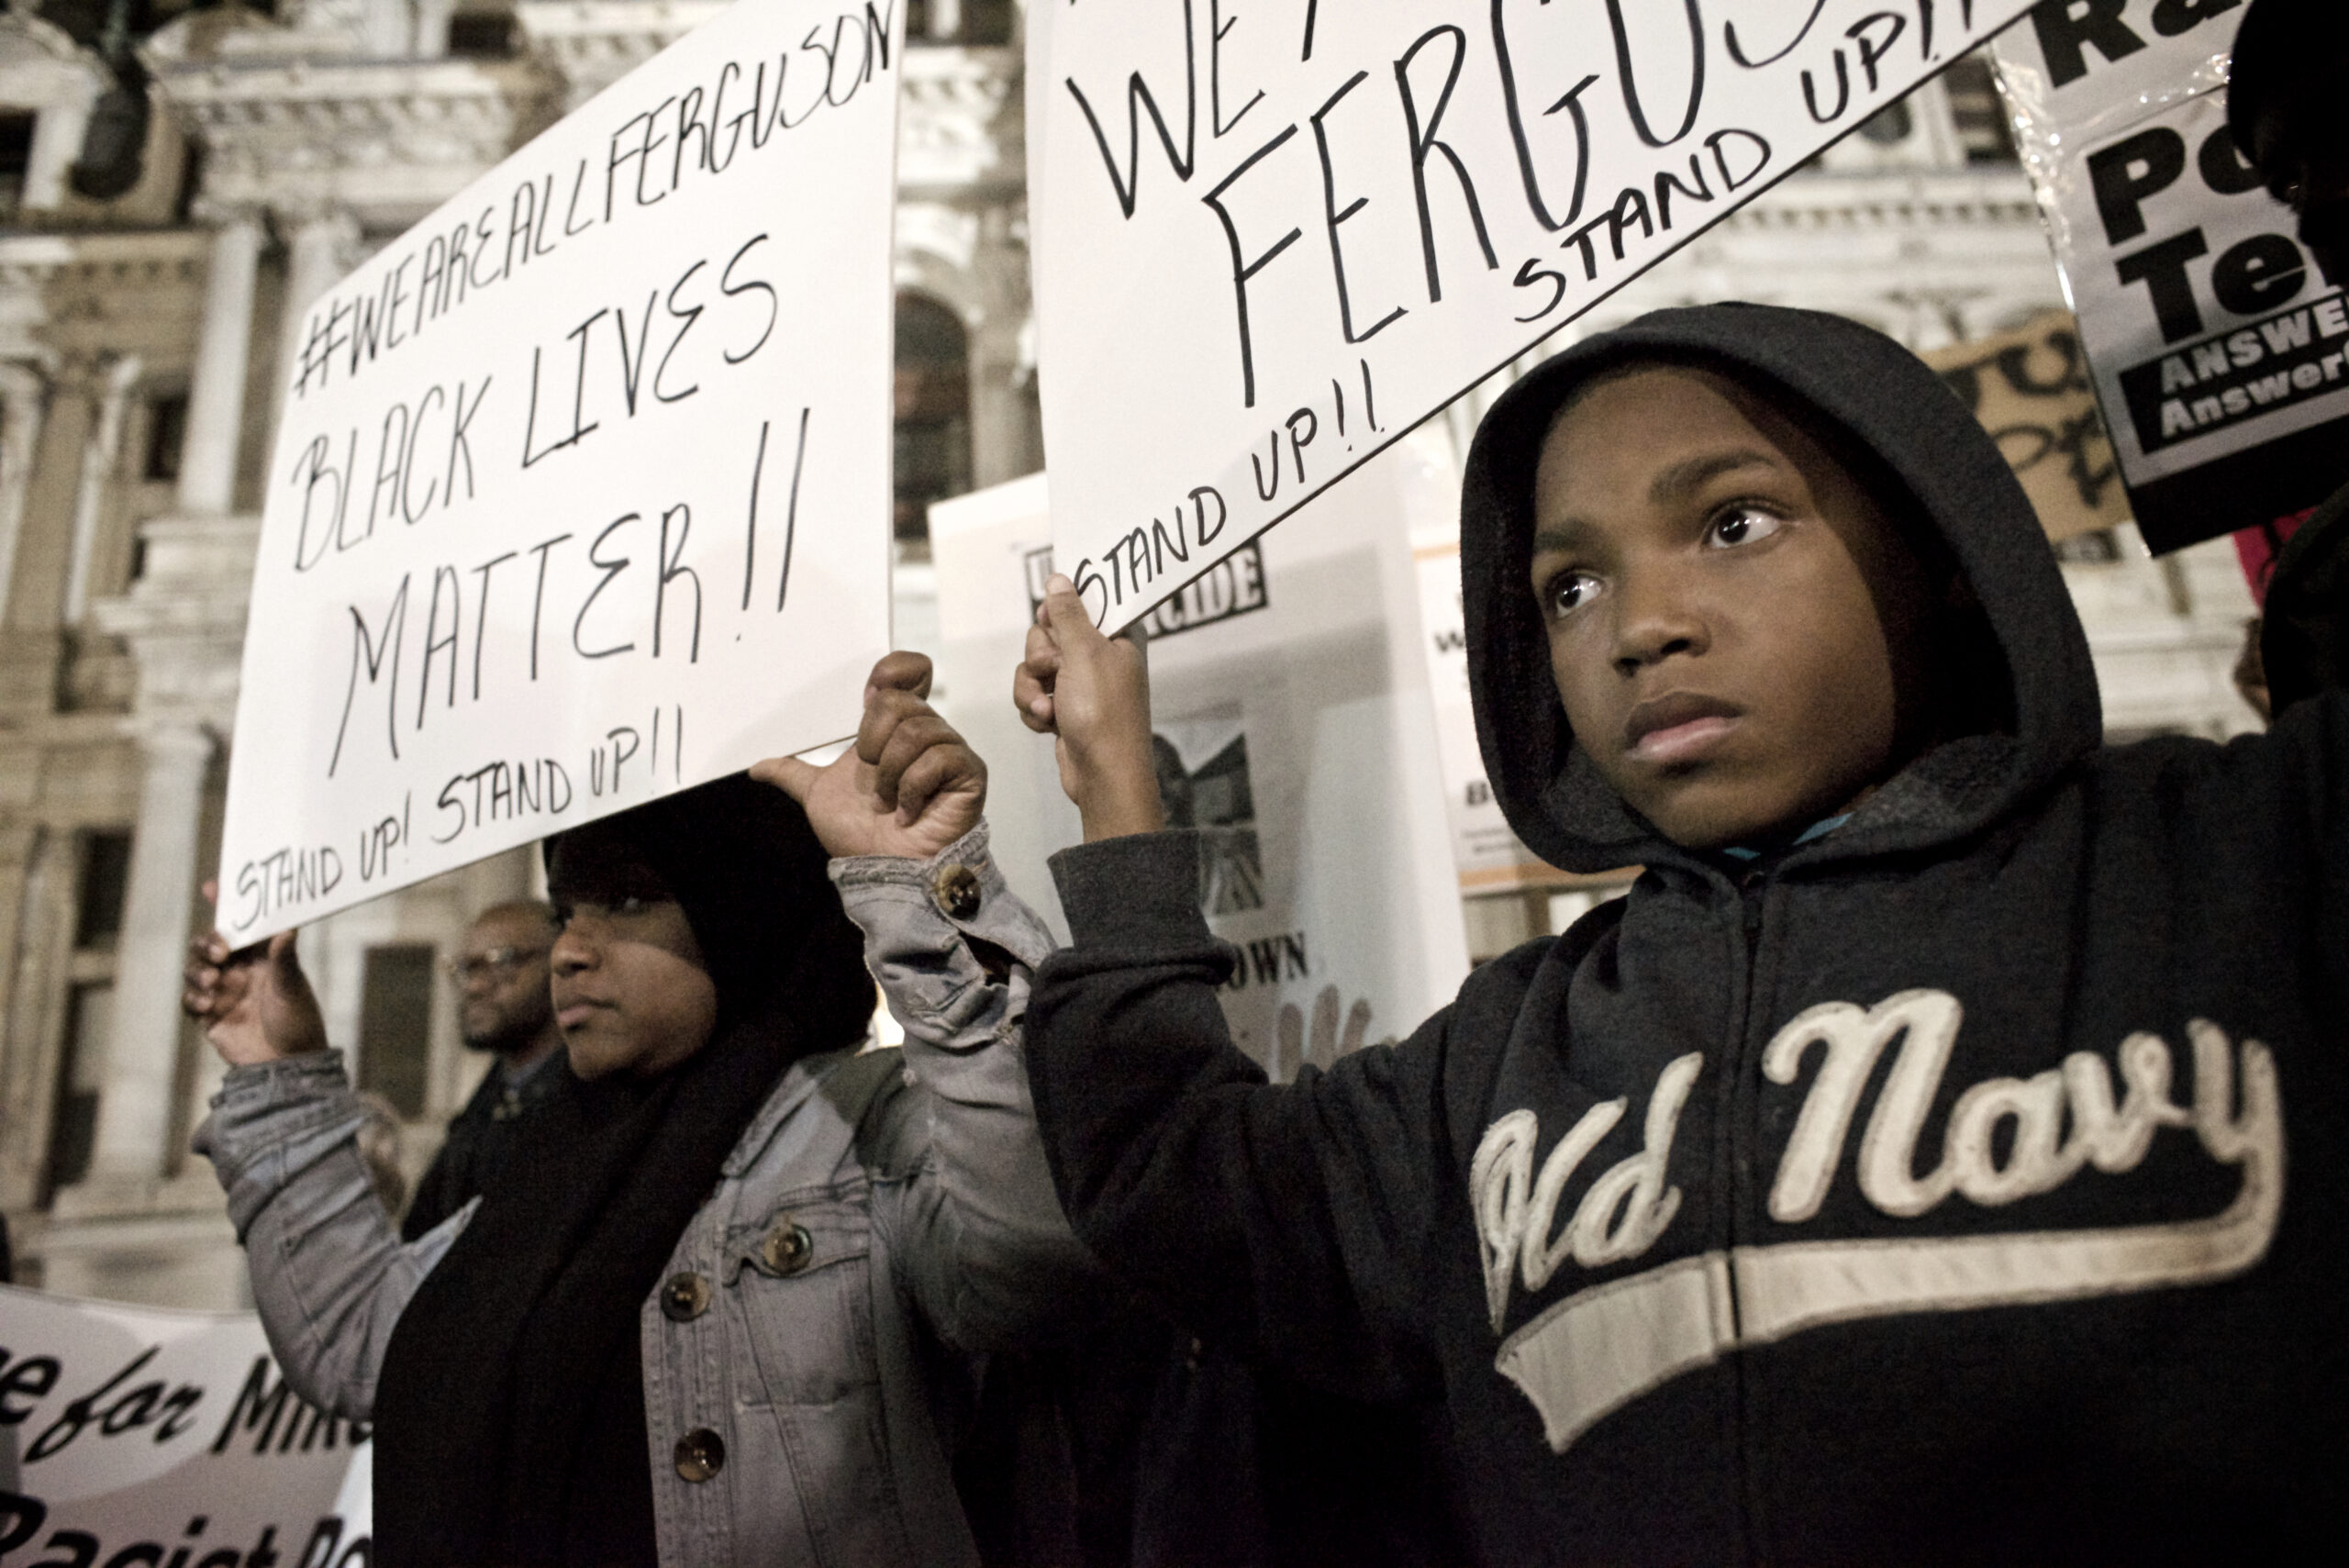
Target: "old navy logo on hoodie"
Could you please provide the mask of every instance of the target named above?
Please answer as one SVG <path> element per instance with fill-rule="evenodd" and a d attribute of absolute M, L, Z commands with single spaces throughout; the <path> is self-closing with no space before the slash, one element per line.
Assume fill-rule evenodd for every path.
<path fill-rule="evenodd" d="M 1533 1401 L 1553 1450 L 1563 1452 L 1602 1417 L 1668 1381 L 1743 1346 L 1766 1343 L 1819 1325 L 1874 1317 L 2062 1300 L 2215 1281 L 2251 1268 L 2269 1248 L 2283 1200 L 2285 1140 L 2273 1055 L 2256 1040 L 2235 1047 L 2215 1023 L 2191 1020 L 2192 1106 L 2175 1102 L 2173 1051 L 2158 1035 L 2133 1033 L 2119 1045 L 2120 1096 L 2105 1059 L 2084 1051 L 2028 1079 L 1993 1078 L 1973 1085 L 1953 1106 L 1939 1164 L 1917 1176 L 1916 1149 L 1958 1035 L 1963 1008 L 1947 992 L 1913 989 L 1866 1008 L 1840 1001 L 1811 1007 L 1782 1027 L 1765 1047 L 1762 1070 L 1776 1084 L 1792 1085 L 1815 1045 L 1824 1052 L 1776 1171 L 1767 1206 L 1773 1219 L 1798 1224 L 1816 1217 L 1843 1156 L 1861 1094 L 1884 1051 L 1899 1041 L 1892 1070 L 1860 1137 L 1856 1169 L 1861 1195 L 1888 1217 L 1918 1218 L 1955 1194 L 1979 1206 L 1998 1207 L 2059 1187 L 2087 1165 L 2114 1175 L 2136 1169 L 2162 1129 L 2190 1129 L 2210 1158 L 2242 1173 L 2237 1196 L 2215 1217 L 2112 1229 L 1893 1240 L 1801 1241 L 1709 1251 L 1575 1291 L 1503 1340 L 1495 1365 Z M 1598 1176 L 1560 1224 L 1563 1195 L 1580 1163 L 1626 1113 L 1622 1098 L 1591 1106 L 1534 1170 L 1539 1125 L 1531 1110 L 1510 1111 L 1487 1128 L 1471 1166 L 1471 1191 L 1494 1332 L 1502 1332 L 1514 1282 L 1539 1292 L 1568 1259 L 1587 1270 L 1639 1258 L 1667 1232 L 1681 1199 L 1664 1181 L 1679 1115 L 1703 1062 L 1692 1052 L 1666 1065 L 1648 1103 L 1642 1150 Z M 2002 1162 L 1993 1140 L 2007 1121 L 2013 1135 Z"/>

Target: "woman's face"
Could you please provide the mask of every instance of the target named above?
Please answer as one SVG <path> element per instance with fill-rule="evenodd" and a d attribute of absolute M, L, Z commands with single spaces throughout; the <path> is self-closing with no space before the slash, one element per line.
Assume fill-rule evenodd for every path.
<path fill-rule="evenodd" d="M 718 993 L 686 916 L 660 877 L 621 833 L 593 824 L 565 835 L 556 849 L 550 882 L 560 931 L 551 953 L 551 1000 L 573 1072 L 584 1080 L 621 1073 L 651 1077 L 693 1056 L 711 1038 L 718 1014 Z"/>

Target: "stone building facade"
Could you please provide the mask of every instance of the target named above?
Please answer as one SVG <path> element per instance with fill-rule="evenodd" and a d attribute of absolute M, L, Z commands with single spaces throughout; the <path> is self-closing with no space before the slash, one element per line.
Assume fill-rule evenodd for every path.
<path fill-rule="evenodd" d="M 219 1069 L 176 1011 L 181 950 L 208 911 L 200 888 L 215 856 L 259 498 L 293 321 L 335 279 L 541 128 L 719 7 L 723 0 L 10 0 L 0 18 L 0 1194 L 27 1282 L 117 1299 L 227 1307 L 243 1298 L 241 1269 L 210 1172 L 185 1146 Z M 908 7 L 896 228 L 899 628 L 917 646 L 934 625 L 922 506 L 1041 465 L 1026 253 L 1019 18 L 1014 0 L 899 0 Z M 1986 75 L 1933 83 L 1607 305 L 1586 329 L 1670 300 L 1744 296 L 1819 306 L 1872 320 L 1921 350 L 1997 330 L 2062 299 L 2027 187 L 2001 145 Z M 529 858 L 509 854 L 319 923 L 302 940 L 336 1040 L 410 1124 L 406 1158 L 418 1168 L 484 1064 L 456 1041 L 451 985 L 437 969 L 474 911 L 534 885 Z M 2115 728 L 2225 734 L 2251 724 L 2225 680 L 2249 606 L 2224 547 L 2154 563 L 2124 534 L 2076 553 L 2065 569 L 2088 616 Z M 1553 889 L 1529 888 L 1472 902 L 1478 952 L 1548 923 Z M 1497 378 L 1422 438 L 1438 461 L 1453 462 Z"/>

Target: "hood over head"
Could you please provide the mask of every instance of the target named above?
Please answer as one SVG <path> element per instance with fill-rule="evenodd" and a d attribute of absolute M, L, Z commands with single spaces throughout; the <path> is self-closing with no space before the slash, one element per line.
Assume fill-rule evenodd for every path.
<path fill-rule="evenodd" d="M 572 831 L 622 837 L 651 865 L 683 907 L 718 990 L 722 1025 L 787 1012 L 805 1050 L 827 1050 L 862 1038 L 876 998 L 863 960 L 862 934 L 846 915 L 829 873 L 829 857 L 801 808 L 781 791 L 739 773 L 662 797 Z M 552 872 L 564 834 L 546 840 L 548 868 Z"/>
<path fill-rule="evenodd" d="M 1618 797 L 1575 740 L 1552 674 L 1549 639 L 1529 583 L 1536 466 L 1557 412 L 1592 378 L 1631 362 L 1653 359 L 1714 371 L 1844 439 L 1838 442 L 1875 454 L 1861 482 L 1907 493 L 1879 497 L 1898 518 L 1935 530 L 1979 601 L 2000 660 L 1976 655 L 1960 681 L 1978 684 L 1981 708 L 2012 716 L 1994 731 L 1943 742 L 1907 768 L 1813 854 L 1847 854 L 1923 848 L 1984 826 L 2094 749 L 2100 742 L 2100 706 L 2086 639 L 2035 512 L 1993 440 L 1935 373 L 1891 338 L 1837 316 L 1767 306 L 1723 304 L 1657 311 L 1565 349 L 1516 382 L 1483 419 L 1467 461 L 1462 505 L 1461 557 L 1470 679 L 1483 760 L 1510 827 L 1542 858 L 1569 871 L 1596 872 L 1682 854 Z"/>

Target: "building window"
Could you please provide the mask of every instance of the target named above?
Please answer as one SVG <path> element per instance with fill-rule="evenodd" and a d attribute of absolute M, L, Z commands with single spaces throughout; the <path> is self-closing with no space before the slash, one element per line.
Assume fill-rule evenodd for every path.
<path fill-rule="evenodd" d="M 0 112 L 0 222 L 13 223 L 18 218 L 29 164 L 37 117 L 27 111 Z"/>
<path fill-rule="evenodd" d="M 513 56 L 515 24 L 512 16 L 501 12 L 473 11 L 457 13 L 448 19 L 447 53 L 452 57 L 481 59 L 505 59 Z"/>
<path fill-rule="evenodd" d="M 133 836 L 126 830 L 90 831 L 84 838 L 78 886 L 74 949 L 78 951 L 112 951 L 121 930 Z"/>
<path fill-rule="evenodd" d="M 1943 78 L 1957 136 L 1969 165 L 2012 164 L 2019 161 L 2004 102 L 1998 92 L 1988 61 L 1977 51 L 1959 59 L 1949 67 Z"/>
<path fill-rule="evenodd" d="M 143 478 L 150 482 L 171 482 L 179 477 L 189 404 L 188 395 L 183 392 L 156 396 L 149 402 L 148 435 L 142 471 Z"/>
<path fill-rule="evenodd" d="M 120 937 L 133 838 L 128 830 L 102 829 L 82 835 L 73 924 L 72 979 L 39 1203 L 46 1208 L 58 1188 L 82 1182 L 89 1173 L 111 1032 L 113 954 Z"/>
<path fill-rule="evenodd" d="M 894 521 L 896 536 L 903 541 L 927 539 L 927 508 L 931 503 L 962 494 L 971 487 L 971 444 L 967 345 L 963 327 L 952 309 L 924 296 L 900 294 L 896 309 L 895 388 Z"/>
<path fill-rule="evenodd" d="M 67 1022 L 50 1128 L 40 1206 L 46 1208 L 57 1189 L 82 1182 L 89 1174 L 111 1027 L 113 987 L 111 981 L 75 985 L 69 994 Z"/>
<path fill-rule="evenodd" d="M 907 0 L 907 38 L 911 41 L 983 46 L 1008 45 L 1012 39 L 1015 0 Z"/>
<path fill-rule="evenodd" d="M 1913 113 L 1907 100 L 1903 98 L 1887 105 L 1860 124 L 1857 133 L 1865 139 L 1878 146 L 1892 146 L 1905 140 L 1914 129 Z"/>
<path fill-rule="evenodd" d="M 429 944 L 405 943 L 370 947 L 364 955 L 360 1027 L 360 1088 L 384 1095 L 406 1119 L 422 1117 L 429 1061 L 435 949 Z"/>

